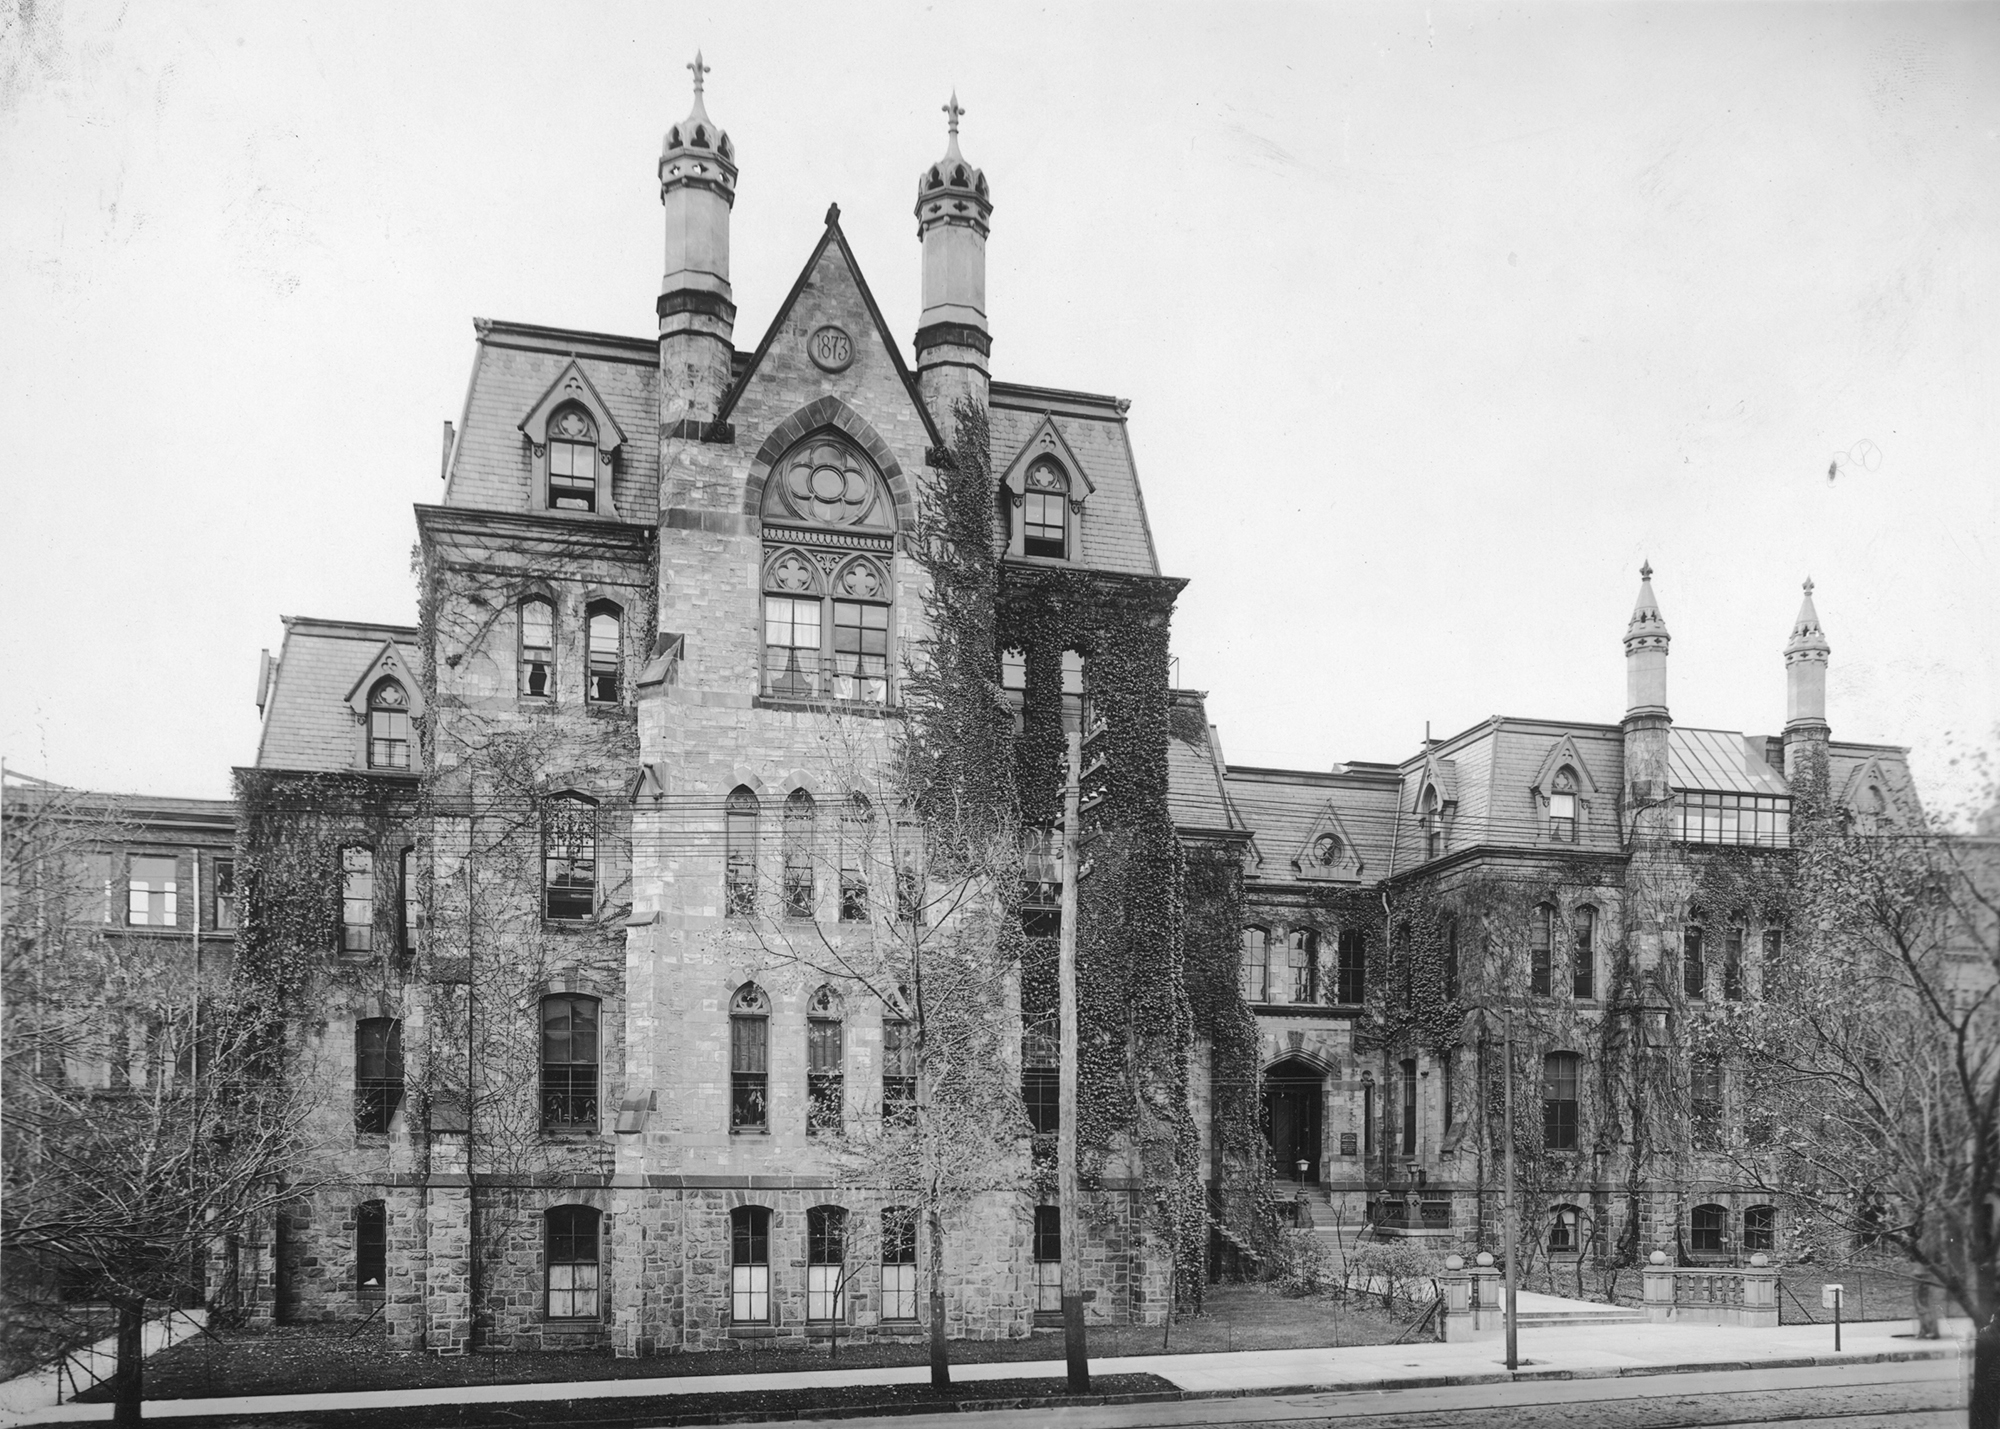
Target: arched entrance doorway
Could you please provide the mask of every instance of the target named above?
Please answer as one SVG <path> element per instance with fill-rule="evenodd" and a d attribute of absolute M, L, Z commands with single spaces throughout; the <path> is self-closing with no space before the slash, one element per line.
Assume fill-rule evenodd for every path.
<path fill-rule="evenodd" d="M 1263 1098 L 1264 1119 L 1276 1177 L 1282 1181 L 1317 1183 L 1319 1178 L 1323 1113 L 1323 1072 L 1303 1059 L 1289 1058 L 1270 1067 L 1264 1075 Z M 1298 1166 L 1301 1160 L 1306 1164 L 1302 1175 Z"/>

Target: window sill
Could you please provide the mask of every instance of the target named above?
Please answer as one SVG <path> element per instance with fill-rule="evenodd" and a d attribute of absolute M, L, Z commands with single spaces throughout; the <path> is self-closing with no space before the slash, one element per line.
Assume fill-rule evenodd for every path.
<path fill-rule="evenodd" d="M 563 1319 L 545 1318 L 543 1322 L 543 1332 L 545 1336 L 555 1336 L 580 1339 L 597 1337 L 606 1334 L 608 1328 L 601 1319 Z"/>
<path fill-rule="evenodd" d="M 771 1325 L 731 1324 L 727 1329 L 728 1336 L 733 1339 L 765 1339 L 776 1338 L 781 1334 L 780 1327 Z"/>
<path fill-rule="evenodd" d="M 733 1136 L 770 1136 L 769 1127 L 732 1126 L 729 1133 Z"/>
<path fill-rule="evenodd" d="M 852 715 L 868 718 L 901 718 L 904 713 L 900 706 L 892 703 L 830 699 L 803 699 L 760 694 L 752 698 L 752 707 L 790 712 Z"/>
<path fill-rule="evenodd" d="M 601 1128 L 594 1127 L 543 1127 L 541 1133 L 542 1137 L 548 1141 L 578 1143 L 597 1139 L 602 1135 Z"/>
<path fill-rule="evenodd" d="M 600 926 L 600 920 L 594 916 L 585 918 L 560 918 L 544 916 L 542 920 L 543 930 L 559 932 L 574 932 L 586 930 Z"/>

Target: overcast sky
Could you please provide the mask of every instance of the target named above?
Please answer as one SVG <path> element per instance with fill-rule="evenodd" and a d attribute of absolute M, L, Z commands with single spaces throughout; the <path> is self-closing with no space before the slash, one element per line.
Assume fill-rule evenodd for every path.
<path fill-rule="evenodd" d="M 940 106 L 954 86 L 967 109 L 962 145 L 993 185 L 988 302 L 998 377 L 1124 395 L 1162 566 L 1191 580 L 1175 623 L 1180 682 L 1206 691 L 1232 762 L 1323 768 L 1343 759 L 1392 759 L 1495 713 L 1615 722 L 1623 712 L 1622 634 L 1645 557 L 1673 636 L 1670 695 L 1676 722 L 1775 734 L 1784 720 L 1782 649 L 1809 573 L 1831 643 L 1830 718 L 1837 737 L 1908 744 L 1935 802 L 1958 791 L 1951 749 L 1990 742 L 1999 716 L 2000 6 L 1269 6 L 184 4 L 45 2 L 0 21 L 0 428 L 9 444 L 0 532 L 0 747 L 11 766 L 76 784 L 214 796 L 255 752 L 254 673 L 284 614 L 413 621 L 411 504 L 439 499 L 439 423 L 460 416 L 477 315 L 650 336 L 662 258 L 655 162 L 664 128 L 687 111 L 692 51 L 706 51 L 709 109 L 736 142 L 742 168 L 732 232 L 738 346 L 754 347 L 834 202 L 905 353 L 919 306 L 914 180 L 945 142 Z"/>

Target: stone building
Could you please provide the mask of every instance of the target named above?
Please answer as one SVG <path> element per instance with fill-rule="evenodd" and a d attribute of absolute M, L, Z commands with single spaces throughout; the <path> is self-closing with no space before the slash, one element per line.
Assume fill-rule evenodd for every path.
<path fill-rule="evenodd" d="M 658 158 L 666 250 L 654 332 L 638 337 L 478 320 L 465 410 L 446 430 L 441 502 L 416 508 L 423 588 L 412 626 L 292 618 L 259 675 L 260 748 L 237 778 L 235 858 L 248 873 L 246 952 L 298 965 L 294 1064 L 320 1085 L 316 1180 L 272 1230 L 270 1312 L 286 1319 L 384 1317 L 399 1348 L 608 1346 L 627 1354 L 923 1333 L 933 1314 L 920 1289 L 934 1230 L 853 1155 L 914 1096 L 916 992 L 878 949 L 949 920 L 899 764 L 913 657 L 938 633 L 937 493 L 972 472 L 992 528 L 990 703 L 1012 726 L 1004 758 L 979 771 L 1030 829 L 1009 973 L 994 984 L 995 1075 L 1021 1090 L 1017 1132 L 950 1231 L 943 1316 L 955 1336 L 1021 1336 L 1055 1309 L 1057 1219 L 1048 1189 L 1055 927 L 1047 832 L 1056 821 L 1067 732 L 1086 734 L 1088 875 L 1078 886 L 1088 1311 L 1097 1322 L 1153 1322 L 1195 1293 L 1211 1250 L 1266 1244 L 1274 1213 L 1391 1236 L 1486 1244 L 1494 1235 L 1499 1044 L 1511 1020 L 1519 1110 L 1544 1132 L 1526 1170 L 1546 1254 L 1595 1256 L 1680 1240 L 1693 1255 L 1785 1245 L 1776 1211 L 1729 1194 L 1710 1148 L 1751 1135 L 1743 1068 L 1690 1064 L 1679 1033 L 1712 1004 L 1754 995 L 1775 938 L 1744 871 L 1784 857 L 1793 800 L 1811 786 L 1868 823 L 1917 811 L 1901 749 L 1833 742 L 1823 701 L 1827 646 L 1808 596 L 1785 654 L 1790 704 L 1780 736 L 1675 727 L 1666 696 L 1668 635 L 1647 572 L 1626 638 L 1630 684 L 1620 722 L 1494 718 L 1395 761 L 1295 771 L 1229 765 L 1199 693 L 1168 688 L 1168 627 L 1179 590 L 1152 546 L 1124 399 L 995 378 L 983 274 L 993 195 L 960 148 L 954 99 L 945 153 L 917 181 L 922 314 L 910 348 L 888 329 L 833 207 L 768 328 L 739 348 L 728 251 L 740 156 L 705 109 L 698 58 L 694 104 Z"/>

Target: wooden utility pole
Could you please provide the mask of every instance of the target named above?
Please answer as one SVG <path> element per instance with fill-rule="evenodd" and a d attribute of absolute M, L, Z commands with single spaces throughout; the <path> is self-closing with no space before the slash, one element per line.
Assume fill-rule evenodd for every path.
<path fill-rule="evenodd" d="M 1510 1008 L 1503 1013 L 1503 1061 L 1505 1162 L 1503 1208 L 1503 1247 L 1505 1258 L 1505 1336 L 1506 1364 L 1511 1373 L 1517 1366 L 1517 1293 L 1518 1289 L 1513 1106 L 1514 1102 L 1511 1012 Z"/>
<path fill-rule="evenodd" d="M 1072 731 L 1068 736 L 1062 836 L 1062 880 L 1059 949 L 1059 1117 L 1057 1155 L 1061 1285 L 1069 1392 L 1086 1395 L 1090 1387 L 1081 1278 L 1081 1216 L 1077 1186 L 1078 1000 L 1076 970 L 1078 847 L 1080 812 L 1081 735 Z"/>

